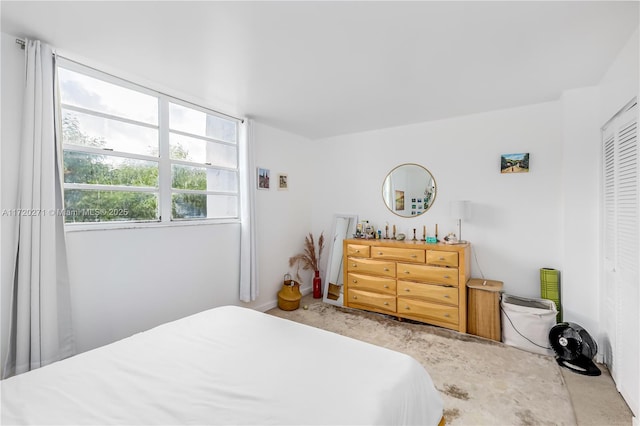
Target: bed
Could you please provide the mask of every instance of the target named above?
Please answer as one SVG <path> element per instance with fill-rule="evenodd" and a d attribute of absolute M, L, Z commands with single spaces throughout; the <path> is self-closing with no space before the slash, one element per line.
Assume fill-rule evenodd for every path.
<path fill-rule="evenodd" d="M 206 311 L 156 327 L 150 330 L 30 372 L 3 380 L 1 424 L 163 424 L 283 424 L 437 425 L 443 416 L 442 400 L 425 369 L 414 359 L 404 354 L 246 308 L 226 306 Z"/>

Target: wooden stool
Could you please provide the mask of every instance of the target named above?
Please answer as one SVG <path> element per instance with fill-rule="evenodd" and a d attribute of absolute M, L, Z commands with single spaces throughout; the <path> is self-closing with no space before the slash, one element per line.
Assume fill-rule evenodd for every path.
<path fill-rule="evenodd" d="M 479 279 L 471 279 L 467 282 L 468 294 L 468 306 L 467 329 L 468 333 L 498 341 L 501 341 L 501 330 L 500 297 L 503 286 L 503 282 L 499 281 Z"/>

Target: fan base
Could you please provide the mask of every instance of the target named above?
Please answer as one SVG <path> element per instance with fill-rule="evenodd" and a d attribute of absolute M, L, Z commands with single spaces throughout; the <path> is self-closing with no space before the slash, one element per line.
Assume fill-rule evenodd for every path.
<path fill-rule="evenodd" d="M 597 376 L 601 375 L 600 369 L 594 364 L 592 360 L 588 359 L 585 357 L 579 357 L 574 364 L 568 361 L 560 358 L 556 358 L 557 363 L 562 366 L 576 373 L 584 375 L 593 376 Z"/>

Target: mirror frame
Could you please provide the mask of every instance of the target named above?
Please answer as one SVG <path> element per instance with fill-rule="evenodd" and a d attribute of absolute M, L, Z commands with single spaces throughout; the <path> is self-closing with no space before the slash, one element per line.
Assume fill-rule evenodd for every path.
<path fill-rule="evenodd" d="M 353 238 L 353 234 L 355 234 L 358 221 L 358 216 L 353 214 L 334 214 L 333 222 L 330 236 L 332 237 L 331 242 L 328 246 L 328 259 L 323 281 L 323 302 L 338 306 L 344 306 L 344 294 L 342 290 L 340 296 L 337 300 L 329 299 L 328 294 L 332 266 L 334 262 L 334 256 L 339 256 L 340 260 L 338 264 L 338 277 L 340 282 L 345 275 L 339 273 L 343 267 L 343 239 Z M 338 228 L 337 225 L 339 219 L 350 219 L 344 235 L 337 235 Z M 339 250 L 335 248 L 338 243 Z M 343 281 L 342 286 L 345 286 Z"/>
<path fill-rule="evenodd" d="M 435 202 L 437 195 L 438 190 L 437 185 L 435 178 L 429 169 L 419 164 L 415 163 L 403 163 L 393 168 L 385 177 L 382 184 L 382 188 L 381 193 L 383 201 L 386 207 L 394 214 L 400 217 L 405 218 L 413 218 L 421 216 L 425 213 L 432 207 Z M 420 168 L 424 170 L 431 178 L 433 182 L 434 190 L 434 194 L 430 204 L 427 208 L 423 210 L 419 213 L 415 215 L 405 215 L 397 213 L 393 205 L 389 205 L 385 196 L 385 184 L 394 172 L 404 166 L 415 166 Z M 389 202 L 393 203 L 394 199 Z"/>

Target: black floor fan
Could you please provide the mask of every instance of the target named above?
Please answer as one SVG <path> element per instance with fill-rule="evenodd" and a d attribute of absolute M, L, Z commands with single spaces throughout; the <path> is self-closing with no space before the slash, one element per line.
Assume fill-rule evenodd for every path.
<path fill-rule="evenodd" d="M 569 322 L 561 322 L 552 327 L 549 333 L 549 341 L 556 355 L 556 360 L 558 364 L 571 370 L 576 373 L 591 376 L 599 376 L 601 373 L 600 369 L 594 364 L 593 359 L 597 353 L 597 344 L 585 329 L 577 324 Z"/>

